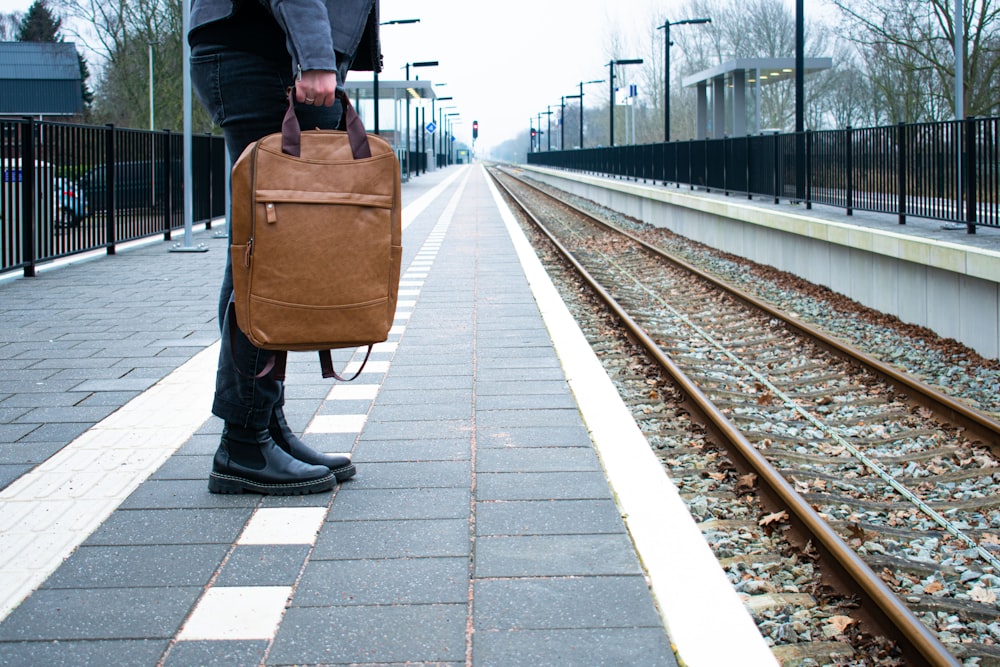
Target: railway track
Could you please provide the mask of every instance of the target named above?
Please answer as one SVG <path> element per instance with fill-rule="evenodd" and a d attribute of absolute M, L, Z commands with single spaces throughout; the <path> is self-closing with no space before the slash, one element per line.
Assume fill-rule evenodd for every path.
<path fill-rule="evenodd" d="M 996 534 L 1000 525 L 1000 478 L 996 452 L 1000 427 L 993 419 L 726 284 L 595 216 L 494 168 L 490 173 L 547 240 L 535 244 L 551 266 L 571 266 L 582 278 L 566 276 L 563 289 L 595 348 L 714 548 L 783 664 L 934 664 L 1000 665 L 998 605 L 1000 565 Z"/>

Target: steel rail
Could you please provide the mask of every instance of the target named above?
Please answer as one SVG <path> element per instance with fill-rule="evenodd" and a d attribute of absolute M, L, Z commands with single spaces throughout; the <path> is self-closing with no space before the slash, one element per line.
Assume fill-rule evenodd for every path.
<path fill-rule="evenodd" d="M 899 598 L 837 534 L 832 528 L 793 487 L 756 449 L 700 389 L 668 356 L 643 329 L 589 273 L 530 210 L 527 205 L 494 175 L 494 180 L 558 251 L 563 258 L 620 321 L 633 339 L 645 348 L 649 356 L 668 373 L 685 397 L 684 404 L 698 420 L 724 442 L 743 468 L 754 472 L 772 504 L 786 510 L 791 521 L 814 540 L 813 545 L 826 556 L 825 563 L 835 569 L 834 578 L 855 584 L 852 592 L 859 593 L 867 604 L 862 607 L 883 630 L 885 634 L 896 640 L 907 659 L 913 664 L 957 667 L 961 664 L 952 656 L 934 634 L 905 606 Z M 577 210 L 591 220 L 593 215 Z"/>

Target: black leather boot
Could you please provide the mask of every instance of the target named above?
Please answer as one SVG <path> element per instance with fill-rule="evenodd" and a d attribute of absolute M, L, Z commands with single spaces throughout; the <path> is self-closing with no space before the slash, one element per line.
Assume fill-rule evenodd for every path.
<path fill-rule="evenodd" d="M 342 482 L 356 475 L 356 469 L 349 456 L 337 454 L 320 453 L 311 448 L 298 438 L 287 423 L 281 407 L 277 407 L 273 410 L 269 426 L 269 433 L 277 445 L 296 459 L 310 464 L 326 466 L 335 474 L 337 482 Z"/>
<path fill-rule="evenodd" d="M 236 493 L 249 492 L 276 495 L 294 495 L 326 491 L 336 486 L 336 475 L 326 466 L 308 464 L 296 459 L 277 446 L 267 430 L 255 430 L 225 424 L 219 447 L 215 455 L 209 481 L 209 490 L 214 493 Z"/>

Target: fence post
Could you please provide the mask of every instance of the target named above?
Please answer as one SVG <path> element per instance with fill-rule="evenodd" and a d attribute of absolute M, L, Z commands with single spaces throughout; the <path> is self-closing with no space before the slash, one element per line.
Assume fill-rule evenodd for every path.
<path fill-rule="evenodd" d="M 805 135 L 805 201 L 807 211 L 812 209 L 811 189 L 812 181 L 812 173 L 813 159 L 812 161 L 814 131 L 810 130 L 806 130 Z"/>
<path fill-rule="evenodd" d="M 746 165 L 745 163 L 747 196 L 748 200 L 753 200 L 751 177 L 752 169 L 752 157 L 751 159 L 752 145 L 751 137 L 748 133 L 745 137 L 746 145 Z"/>
<path fill-rule="evenodd" d="M 966 186 L 966 225 L 968 234 L 976 234 L 977 212 L 977 165 L 976 120 L 974 116 L 969 116 L 965 122 L 966 166 L 964 170 Z"/>
<path fill-rule="evenodd" d="M 21 127 L 22 134 L 21 139 L 21 223 L 20 228 L 25 277 L 34 277 L 36 273 L 35 222 L 36 185 L 35 172 L 34 137 L 36 132 L 34 120 L 29 117 Z"/>
<path fill-rule="evenodd" d="M 897 172 L 898 208 L 898 223 L 904 225 L 906 221 L 906 161 L 907 157 L 905 124 L 901 122 L 897 126 Z"/>
<path fill-rule="evenodd" d="M 164 223 L 163 228 L 165 241 L 171 240 L 172 234 L 173 202 L 173 196 L 171 150 L 171 131 L 168 129 L 163 131 L 164 142 L 163 157 L 163 162 L 164 166 L 163 170 L 164 204 Z"/>
<path fill-rule="evenodd" d="M 779 151 L 779 135 L 775 134 L 771 134 L 773 149 L 773 166 L 774 170 L 773 177 L 773 184 L 774 204 L 779 204 L 779 185 L 781 181 Z"/>
<path fill-rule="evenodd" d="M 729 188 L 728 177 L 729 173 L 730 151 L 731 140 L 728 136 L 724 136 L 723 141 L 723 189 L 724 195 L 728 197 L 729 193 Z"/>
<path fill-rule="evenodd" d="M 116 185 L 116 145 L 115 128 L 113 124 L 107 124 L 106 129 L 105 183 L 106 225 L 106 247 L 108 255 L 116 255 L 116 212 L 117 208 Z"/>
<path fill-rule="evenodd" d="M 853 130 L 849 125 L 846 129 L 846 213 L 848 216 L 853 215 Z"/>

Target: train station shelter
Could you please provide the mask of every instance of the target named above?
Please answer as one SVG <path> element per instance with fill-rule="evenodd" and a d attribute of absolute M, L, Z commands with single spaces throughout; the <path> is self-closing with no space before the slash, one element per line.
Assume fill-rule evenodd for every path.
<path fill-rule="evenodd" d="M 427 80 L 378 80 L 378 123 L 375 118 L 375 80 L 354 81 L 349 78 L 345 84 L 345 89 L 350 97 L 368 132 L 376 131 L 394 146 L 396 153 L 401 156 L 407 151 L 432 150 L 435 146 L 434 135 L 440 122 L 436 116 L 440 111 L 435 103 L 436 99 L 433 83 Z M 427 125 L 434 122 L 434 132 L 427 132 Z M 427 141 L 426 147 L 422 144 L 418 146 L 417 141 Z M 408 136 L 411 142 L 407 147 Z"/>
<path fill-rule="evenodd" d="M 697 87 L 697 102 L 696 139 L 703 139 L 708 137 L 743 136 L 765 130 L 760 125 L 760 87 L 795 77 L 795 58 L 746 58 L 732 60 L 683 78 L 682 83 L 684 87 Z M 808 75 L 832 68 L 832 57 L 804 58 L 804 74 Z M 748 93 L 752 96 L 753 115 L 747 116 L 747 99 Z M 712 91 L 712 108 L 709 116 L 708 92 L 710 86 Z"/>
<path fill-rule="evenodd" d="M 41 118 L 55 116 L 72 116 L 83 112 L 82 86 L 79 57 L 74 43 L 28 42 L 0 42 L 0 117 L 17 117 L 32 116 Z"/>

